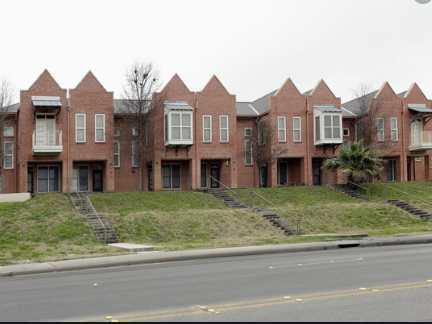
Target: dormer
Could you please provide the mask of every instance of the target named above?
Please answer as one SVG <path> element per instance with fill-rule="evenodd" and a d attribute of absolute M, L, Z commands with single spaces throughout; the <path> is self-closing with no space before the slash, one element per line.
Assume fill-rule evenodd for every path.
<path fill-rule="evenodd" d="M 187 102 L 183 101 L 164 101 L 164 114 L 165 146 L 189 146 L 193 145 L 193 109 Z"/>

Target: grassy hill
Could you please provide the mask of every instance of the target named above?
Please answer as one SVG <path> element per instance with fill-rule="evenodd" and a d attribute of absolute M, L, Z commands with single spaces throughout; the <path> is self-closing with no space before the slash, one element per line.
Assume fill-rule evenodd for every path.
<path fill-rule="evenodd" d="M 62 194 L 43 194 L 23 203 L 0 203 L 0 265 L 13 262 L 23 262 L 27 260 L 38 261 L 44 260 L 72 258 L 77 256 L 102 254 L 108 252 L 109 248 L 97 242 L 91 230 L 83 220 L 74 212 L 67 196 Z"/>

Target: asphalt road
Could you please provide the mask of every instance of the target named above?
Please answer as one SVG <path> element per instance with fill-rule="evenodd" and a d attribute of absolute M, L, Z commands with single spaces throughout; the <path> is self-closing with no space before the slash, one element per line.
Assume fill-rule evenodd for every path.
<path fill-rule="evenodd" d="M 381 248 L 362 248 L 300 253 L 214 259 L 72 272 L 0 279 L 0 321 L 78 320 L 163 321 L 219 321 L 223 320 L 238 321 L 245 320 L 276 321 L 308 321 L 317 320 L 324 321 L 361 320 L 380 321 L 417 320 L 432 321 L 432 245 L 413 245 Z"/>

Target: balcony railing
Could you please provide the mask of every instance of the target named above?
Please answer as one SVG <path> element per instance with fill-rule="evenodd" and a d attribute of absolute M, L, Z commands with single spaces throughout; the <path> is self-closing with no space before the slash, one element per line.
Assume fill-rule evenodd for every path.
<path fill-rule="evenodd" d="M 37 135 L 35 131 L 33 132 L 32 139 L 32 144 L 33 142 L 32 148 L 33 154 L 57 154 L 63 152 L 62 137 L 62 130 L 55 132 L 54 136 L 50 136 L 50 134 L 45 134 L 42 136 Z"/>
<path fill-rule="evenodd" d="M 411 143 L 409 147 L 410 152 L 411 151 L 432 149 L 432 131 L 415 131 L 417 132 L 412 132 L 411 137 Z"/>

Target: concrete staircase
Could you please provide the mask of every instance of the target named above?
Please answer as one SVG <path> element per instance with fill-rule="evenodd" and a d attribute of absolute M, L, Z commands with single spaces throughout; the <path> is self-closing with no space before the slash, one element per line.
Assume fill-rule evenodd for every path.
<path fill-rule="evenodd" d="M 71 193 L 70 197 L 72 204 L 75 208 L 86 220 L 93 230 L 95 234 L 97 239 L 102 242 L 108 244 L 114 243 L 118 243 L 118 240 L 116 234 L 113 229 L 110 221 L 104 217 L 98 214 L 87 195 L 88 194 L 82 193 Z"/>
<path fill-rule="evenodd" d="M 398 200 L 387 200 L 387 203 L 397 207 L 409 213 L 418 218 L 425 220 L 432 220 L 432 214 L 428 212 L 413 206 L 405 202 Z"/>
<path fill-rule="evenodd" d="M 247 206 L 238 202 L 225 190 L 217 188 L 211 188 L 213 189 L 209 189 L 205 190 L 206 192 L 223 201 L 228 207 L 238 209 L 244 209 L 248 208 Z"/>
<path fill-rule="evenodd" d="M 335 188 L 336 190 L 341 192 L 353 198 L 358 199 L 365 201 L 366 201 L 369 199 L 363 195 L 357 190 L 347 185 L 336 185 Z"/>
<path fill-rule="evenodd" d="M 268 209 L 262 208 L 251 208 L 235 200 L 226 190 L 217 188 L 219 189 L 207 189 L 203 191 L 210 194 L 211 194 L 215 197 L 223 201 L 228 207 L 236 209 L 249 209 L 263 217 L 273 225 L 273 226 L 282 231 L 287 235 L 293 235 L 296 233 L 290 229 L 289 224 L 273 211 Z"/>

